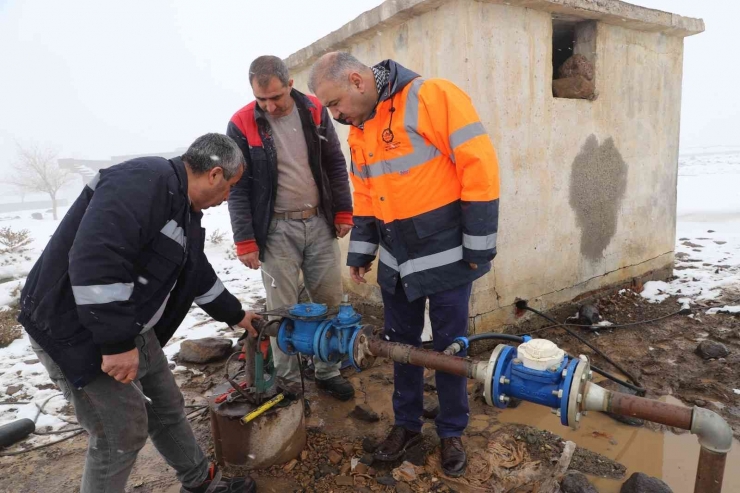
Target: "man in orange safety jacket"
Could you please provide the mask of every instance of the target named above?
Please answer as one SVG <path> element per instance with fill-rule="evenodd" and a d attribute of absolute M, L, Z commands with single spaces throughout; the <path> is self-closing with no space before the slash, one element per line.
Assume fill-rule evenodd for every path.
<path fill-rule="evenodd" d="M 469 298 L 473 281 L 490 271 L 496 252 L 499 200 L 498 164 L 495 150 L 467 94 L 451 82 L 441 79 L 425 79 L 390 59 L 369 68 L 348 53 L 327 53 L 313 65 L 309 78 L 309 87 L 338 122 L 351 125 L 348 142 L 351 154 L 351 180 L 354 187 L 354 225 L 349 246 L 348 263 L 353 281 L 361 283 L 379 252 L 378 279 L 384 302 L 386 336 L 393 341 L 420 346 L 427 298 L 435 351 L 442 351 L 458 337 L 467 335 Z M 396 363 L 394 403 L 395 424 L 375 455 L 378 460 L 394 461 L 421 439 L 423 400 L 423 368 Z M 467 458 L 460 438 L 469 421 L 466 379 L 438 372 L 436 376 L 440 407 L 435 426 L 442 442 L 442 468 L 450 477 L 464 474 Z"/>

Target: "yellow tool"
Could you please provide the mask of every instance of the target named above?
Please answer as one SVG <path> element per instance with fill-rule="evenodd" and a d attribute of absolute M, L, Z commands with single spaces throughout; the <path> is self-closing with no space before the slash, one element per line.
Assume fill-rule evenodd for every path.
<path fill-rule="evenodd" d="M 244 416 L 241 420 L 242 424 L 247 424 L 254 419 L 276 405 L 282 401 L 285 397 L 283 393 L 277 395 L 253 411 Z"/>

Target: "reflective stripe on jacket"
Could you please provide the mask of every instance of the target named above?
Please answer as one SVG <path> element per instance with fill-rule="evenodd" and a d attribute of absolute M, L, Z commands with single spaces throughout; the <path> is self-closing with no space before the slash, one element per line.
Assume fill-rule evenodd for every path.
<path fill-rule="evenodd" d="M 379 253 L 378 281 L 382 288 L 392 292 L 400 279 L 409 300 L 453 288 L 476 279 L 490 270 L 490 262 L 495 257 L 498 226 L 499 181 L 497 157 L 492 144 L 468 96 L 451 82 L 440 79 L 424 80 L 392 61 L 386 61 L 393 89 L 382 96 L 373 117 L 364 123 L 363 128 L 351 127 L 349 139 L 352 162 L 350 175 L 354 188 L 354 227 L 349 248 L 348 265 L 365 266 Z M 472 269 L 470 264 L 477 264 L 477 269 Z"/>

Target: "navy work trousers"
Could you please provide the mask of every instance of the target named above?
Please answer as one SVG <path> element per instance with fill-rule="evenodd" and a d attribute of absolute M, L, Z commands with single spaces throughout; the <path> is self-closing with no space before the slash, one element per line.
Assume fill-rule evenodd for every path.
<path fill-rule="evenodd" d="M 472 283 L 468 283 L 462 286 L 428 296 L 429 304 L 429 314 L 432 327 L 434 350 L 441 352 L 458 337 L 467 335 L 468 327 L 469 302 Z M 421 298 L 409 303 L 403 289 L 399 286 L 393 295 L 381 289 L 384 305 L 386 339 L 392 341 L 420 347 L 423 328 L 426 298 Z M 413 365 L 395 363 L 393 405 L 395 417 L 395 424 L 414 432 L 420 432 L 422 428 L 424 369 Z M 461 436 L 468 423 L 469 409 L 466 378 L 436 372 L 436 382 L 440 407 L 440 411 L 436 419 L 437 432 L 440 438 Z M 458 356 L 465 356 L 465 352 L 460 352 Z"/>

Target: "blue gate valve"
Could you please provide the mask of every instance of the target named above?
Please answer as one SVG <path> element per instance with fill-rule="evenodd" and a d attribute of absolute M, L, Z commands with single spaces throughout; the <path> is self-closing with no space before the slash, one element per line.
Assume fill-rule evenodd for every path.
<path fill-rule="evenodd" d="M 311 356 L 327 363 L 336 363 L 348 357 L 356 369 L 361 369 L 353 362 L 353 346 L 355 338 L 362 328 L 361 321 L 361 315 L 356 312 L 350 304 L 345 301 L 339 307 L 338 313 L 333 318 L 329 318 L 329 313 L 326 305 L 313 303 L 305 303 L 295 305 L 289 309 L 289 316 L 283 319 L 278 330 L 277 341 L 281 350 L 288 355 L 303 354 Z"/>

